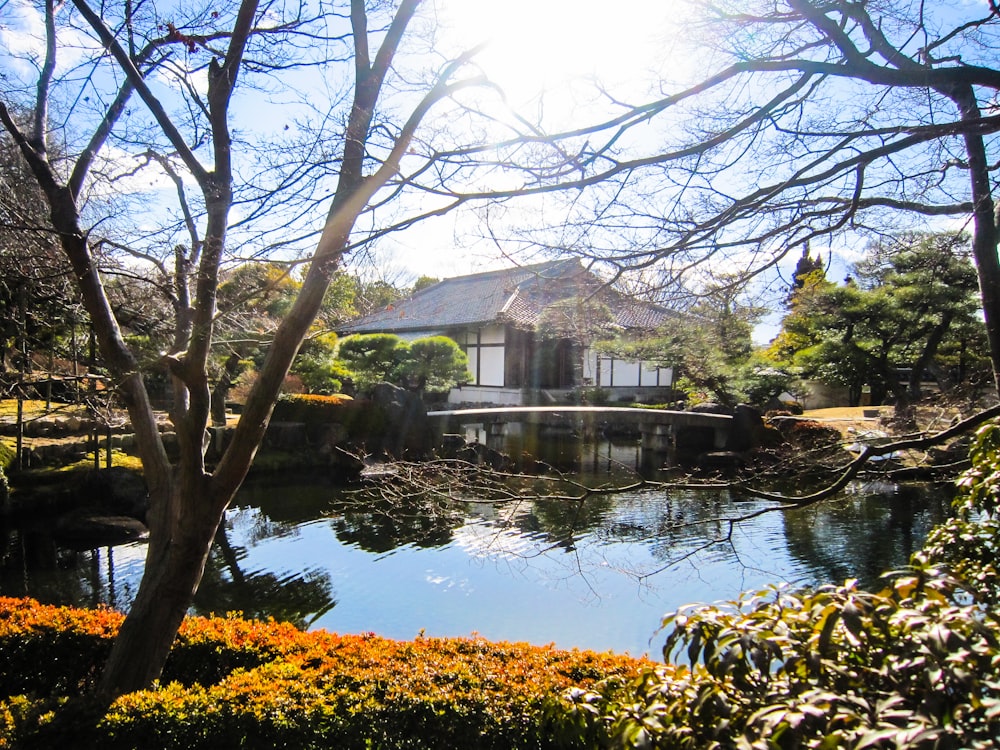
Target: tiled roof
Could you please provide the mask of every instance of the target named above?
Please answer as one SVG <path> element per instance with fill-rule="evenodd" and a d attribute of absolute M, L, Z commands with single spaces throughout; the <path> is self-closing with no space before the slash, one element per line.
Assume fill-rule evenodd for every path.
<path fill-rule="evenodd" d="M 379 311 L 350 322 L 343 327 L 343 333 L 395 332 L 455 328 L 503 321 L 524 330 L 534 328 L 543 309 L 557 300 L 594 294 L 612 310 L 617 324 L 626 329 L 653 329 L 672 313 L 664 308 L 628 298 L 609 288 L 602 288 L 602 281 L 574 260 L 562 260 L 445 279 Z"/>

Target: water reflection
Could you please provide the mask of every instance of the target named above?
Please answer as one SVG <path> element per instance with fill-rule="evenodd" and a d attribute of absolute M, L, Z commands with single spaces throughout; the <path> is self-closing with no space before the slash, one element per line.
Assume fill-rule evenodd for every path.
<path fill-rule="evenodd" d="M 132 544 L 81 551 L 58 546 L 49 530 L 34 522 L 19 526 L 0 526 L 0 594 L 7 596 L 30 596 L 46 602 L 94 607 L 101 604 L 122 608 L 130 607 L 143 568 L 145 553 L 145 545 Z"/>
<path fill-rule="evenodd" d="M 932 527 L 947 518 L 950 512 L 951 486 L 934 487 L 880 484 L 868 486 L 859 483 L 837 498 L 817 506 L 784 515 L 785 536 L 789 553 L 811 570 L 818 580 L 838 581 L 850 577 L 859 577 L 867 586 L 876 587 L 878 572 L 890 570 L 904 563 L 921 545 Z M 878 503 L 871 502 L 871 492 L 880 499 Z"/>
<path fill-rule="evenodd" d="M 295 624 L 299 628 L 306 629 L 335 606 L 332 584 L 328 572 L 317 568 L 278 573 L 266 570 L 247 569 L 249 547 L 233 545 L 229 540 L 230 533 L 224 525 L 218 532 L 202 581 L 194 601 L 193 610 L 199 614 L 241 612 L 247 617 L 256 618 L 270 617 Z M 256 542 L 268 537 L 257 537 Z"/>
<path fill-rule="evenodd" d="M 295 485 L 256 482 L 247 486 L 231 509 L 210 556 L 194 610 L 202 613 L 238 610 L 255 617 L 271 616 L 300 625 L 347 632 L 374 631 L 391 637 L 411 638 L 423 629 L 428 635 L 467 635 L 475 631 L 491 638 L 656 654 L 655 632 L 660 616 L 686 603 L 736 598 L 740 591 L 779 581 L 810 585 L 856 577 L 873 586 L 882 570 L 903 565 L 931 527 L 947 514 L 950 488 L 858 486 L 836 500 L 788 513 L 766 513 L 750 522 L 733 524 L 731 520 L 768 506 L 717 491 L 679 492 L 653 488 L 580 500 L 524 500 L 493 503 L 467 497 L 448 502 L 417 495 L 409 503 L 347 493 L 317 480 Z M 47 602 L 128 607 L 142 572 L 143 544 L 76 552 L 60 549 L 42 527 L 24 526 L 3 529 L 0 594 L 33 596 Z"/>

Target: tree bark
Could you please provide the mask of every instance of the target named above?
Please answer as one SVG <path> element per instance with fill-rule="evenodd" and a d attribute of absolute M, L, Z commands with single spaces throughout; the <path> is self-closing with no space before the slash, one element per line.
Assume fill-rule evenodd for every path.
<path fill-rule="evenodd" d="M 984 139 L 981 134 L 969 131 L 963 135 L 967 153 L 973 201 L 973 236 L 972 247 L 978 273 L 988 342 L 996 392 L 1000 394 L 1000 260 L 997 253 L 998 241 L 996 207 L 991 192 L 990 171 Z M 969 86 L 949 93 L 958 106 L 963 121 L 972 122 L 981 120 L 981 114 L 974 90 Z"/>
<path fill-rule="evenodd" d="M 211 63 L 209 93 L 216 171 L 193 168 L 205 197 L 208 217 L 200 266 L 188 349 L 170 361 L 176 391 L 172 413 L 181 452 L 172 483 L 166 483 L 155 496 L 151 490 L 151 507 L 158 508 L 150 526 L 150 549 L 140 589 L 101 677 L 97 695 L 104 701 L 147 686 L 160 675 L 173 640 L 198 587 L 212 543 L 224 513 L 245 478 L 265 432 L 282 383 L 318 311 L 358 216 L 374 194 L 395 172 L 425 112 L 448 91 L 444 77 L 418 105 L 382 166 L 367 178 L 361 169 L 372 117 L 397 46 L 420 0 L 403 0 L 372 64 L 369 57 L 364 0 L 351 0 L 356 54 L 355 98 L 345 135 L 345 156 L 327 220 L 299 295 L 276 333 L 231 440 L 213 475 L 205 472 L 202 444 L 211 409 L 207 369 L 215 312 L 219 267 L 225 242 L 228 211 L 231 205 L 229 133 L 225 114 L 243 50 L 231 47 L 223 67 Z M 256 6 L 255 0 L 244 0 L 232 44 L 245 44 Z M 165 131 L 169 130 L 143 86 L 135 85 Z"/>
<path fill-rule="evenodd" d="M 239 353 L 233 352 L 227 358 L 223 366 L 223 370 L 215 387 L 212 392 L 211 411 L 213 427 L 225 427 L 227 423 L 226 414 L 226 401 L 228 397 L 228 393 L 238 372 L 241 359 Z"/>
<path fill-rule="evenodd" d="M 183 523 L 179 516 L 169 534 L 151 534 L 144 576 L 135 600 L 123 624 L 102 674 L 97 693 L 98 700 L 108 704 L 119 695 L 147 687 L 159 677 L 178 629 L 189 607 L 202 576 L 212 541 L 222 518 L 222 511 L 218 510 L 220 499 L 211 497 L 206 477 L 190 477 L 175 486 L 171 491 L 175 496 L 172 501 L 160 500 L 162 504 L 173 505 L 185 510 Z"/>
<path fill-rule="evenodd" d="M 97 688 L 103 702 L 149 685 L 159 676 L 178 629 L 202 577 L 209 550 L 224 513 L 246 475 L 263 438 L 280 386 L 318 310 L 359 216 L 374 196 L 397 172 L 429 108 L 458 89 L 480 83 L 473 77 L 450 82 L 451 75 L 469 60 L 471 52 L 443 68 L 436 84 L 418 102 L 397 132 L 390 149 L 374 172 L 366 169 L 374 114 L 401 39 L 422 0 L 399 0 L 388 28 L 379 28 L 377 53 L 369 49 L 366 0 L 350 0 L 355 63 L 354 99 L 343 137 L 343 156 L 335 194 L 301 292 L 277 332 L 230 443 L 213 475 L 205 471 L 203 445 L 212 407 L 207 365 L 212 340 L 219 278 L 232 199 L 232 160 L 228 110 L 247 44 L 259 15 L 258 0 L 240 1 L 223 61 L 213 54 L 207 66 L 209 85 L 203 113 L 208 117 L 213 163 L 206 168 L 150 88 L 139 64 L 160 58 L 153 53 L 178 41 L 168 36 L 150 41 L 144 57 L 125 47 L 87 0 L 71 1 L 95 32 L 124 78 L 119 91 L 67 183 L 46 155 L 47 106 L 56 48 L 55 17 L 57 3 L 46 1 L 47 56 L 39 74 L 33 124 L 25 134 L 0 101 L 0 121 L 13 138 L 48 200 L 52 225 L 70 261 L 104 361 L 124 401 L 134 429 L 150 496 L 147 518 L 150 534 L 145 573 Z M 182 257 L 177 264 L 177 317 L 174 345 L 163 361 L 169 369 L 174 397 L 171 412 L 181 454 L 173 466 L 167 457 L 139 365 L 123 337 L 108 298 L 86 231 L 81 228 L 79 193 L 93 160 L 135 91 L 202 191 L 207 219 L 203 242 L 192 247 L 201 252 L 196 271 Z M 189 305 L 186 286 L 193 271 L 194 298 Z"/>
<path fill-rule="evenodd" d="M 953 315 L 953 311 L 946 311 L 942 316 L 942 320 L 932 329 L 920 355 L 913 365 L 908 384 L 908 392 L 911 400 L 915 401 L 922 397 L 921 381 L 924 371 L 929 370 L 940 346 L 951 325 Z"/>

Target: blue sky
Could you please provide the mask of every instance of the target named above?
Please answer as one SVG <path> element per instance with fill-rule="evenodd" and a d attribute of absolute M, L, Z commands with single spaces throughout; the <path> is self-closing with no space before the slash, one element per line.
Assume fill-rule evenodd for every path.
<path fill-rule="evenodd" d="M 474 2 L 470 0 L 431 0 L 441 22 L 434 50 L 443 57 L 485 41 L 487 45 L 476 59 L 476 66 L 502 89 L 509 112 L 494 111 L 497 117 L 508 117 L 512 111 L 553 131 L 601 118 L 617 106 L 599 92 L 608 91 L 620 103 L 641 103 L 698 76 L 710 65 L 708 46 L 698 46 L 691 21 L 696 19 L 698 3 L 660 0 L 629 0 L 613 6 L 603 0 L 509 0 L 503 3 Z M 376 263 L 389 269 L 388 275 L 405 280 L 419 275 L 450 276 L 493 268 L 511 262 L 504 254 L 512 247 L 485 236 L 482 209 L 473 209 L 426 221 L 378 241 L 373 252 Z M 0 56 L 0 70 L 32 72 L 22 56 L 41 49 L 41 22 L 34 4 L 23 0 L 0 0 L 0 47 L 9 52 Z M 269 114 L 251 98 L 238 104 L 241 130 L 251 126 L 272 131 L 288 128 L 295 134 L 296 110 L 277 106 L 277 114 Z M 162 175 L 146 172 L 130 184 L 138 197 L 151 190 L 169 206 L 173 191 Z M 547 220 L 537 206 L 520 208 L 515 204 L 505 208 L 507 225 Z M 832 278 L 841 278 L 862 247 L 838 243 Z M 316 101 L 331 94 L 322 81 L 302 79 Z M 775 330 L 773 317 L 758 333 L 759 340 L 768 340 Z M 794 251 L 780 266 L 786 278 L 799 253 Z M 813 251 L 828 257 L 832 248 L 813 245 Z M 109 166 L 122 155 L 113 148 L 108 151 Z M 62 66 L 73 65 L 72 53 L 63 53 Z M 236 221 L 243 216 L 239 207 L 233 212 Z"/>

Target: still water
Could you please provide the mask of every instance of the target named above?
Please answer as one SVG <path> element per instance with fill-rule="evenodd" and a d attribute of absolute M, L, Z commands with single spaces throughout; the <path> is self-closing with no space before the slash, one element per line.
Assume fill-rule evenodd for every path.
<path fill-rule="evenodd" d="M 948 515 L 949 489 L 859 484 L 836 500 L 796 511 L 766 513 L 746 522 L 730 521 L 769 506 L 764 502 L 736 498 L 723 491 L 683 491 L 652 488 L 590 497 L 584 501 L 538 500 L 494 504 L 466 499 L 434 506 L 378 502 L 323 483 L 276 484 L 273 480 L 246 485 L 229 512 L 212 554 L 193 610 L 198 613 L 240 611 L 253 618 L 271 616 L 307 627 L 343 632 L 372 632 L 391 637 L 482 635 L 489 638 L 658 656 L 662 639 L 655 634 L 662 615 L 684 604 L 734 599 L 741 591 L 774 583 L 815 584 L 857 577 L 874 586 L 881 571 L 903 565 L 931 527 Z M 43 528 L 27 526 L 2 529 L 2 595 L 31 596 L 45 602 L 91 606 L 102 603 L 127 610 L 143 569 L 144 544 L 131 544 L 80 551 L 60 548 Z"/>

